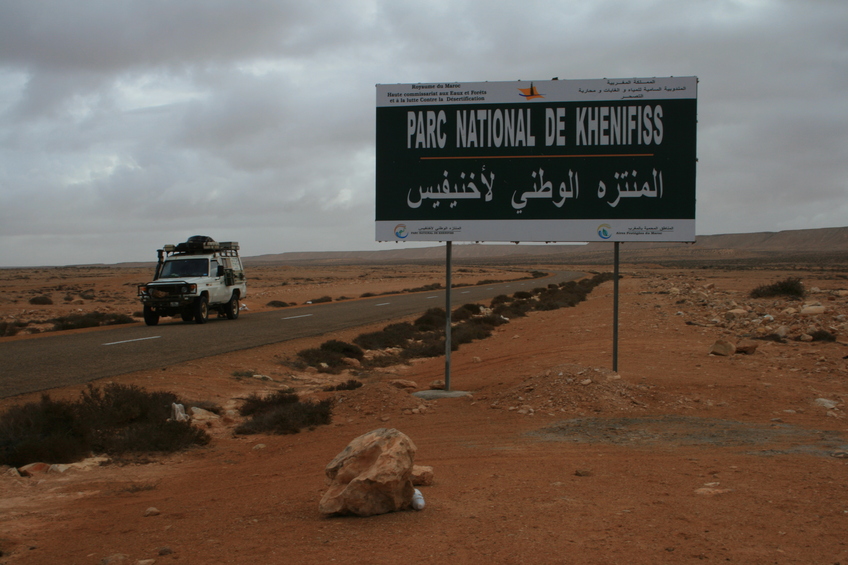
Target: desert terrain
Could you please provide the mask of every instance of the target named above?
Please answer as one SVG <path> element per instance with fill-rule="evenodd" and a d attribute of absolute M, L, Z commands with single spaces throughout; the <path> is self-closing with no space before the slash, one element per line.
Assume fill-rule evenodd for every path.
<path fill-rule="evenodd" d="M 443 356 L 367 372 L 352 369 L 335 375 L 295 370 L 285 363 L 300 350 L 333 339 L 347 341 L 380 325 L 271 345 L 108 380 L 175 392 L 188 401 L 213 402 L 232 412 L 246 396 L 290 387 L 306 398 L 335 398 L 332 423 L 292 435 L 235 435 L 236 415 L 196 422 L 213 436 L 210 445 L 167 456 L 151 454 L 143 461 L 101 463 L 25 477 L 7 467 L 0 476 L 0 564 L 197 563 L 456 563 L 671 564 L 700 562 L 829 564 L 848 563 L 848 315 L 848 272 L 844 262 L 796 254 L 771 262 L 750 251 L 709 249 L 709 262 L 690 247 L 679 252 L 646 249 L 637 262 L 622 258 L 618 371 L 612 372 L 613 282 L 602 283 L 577 307 L 529 314 L 498 327 L 493 337 L 461 346 L 452 356 L 452 389 L 470 392 L 466 397 L 423 400 L 390 383 L 399 379 L 416 382 L 419 391 L 445 376 Z M 416 463 L 434 467 L 435 483 L 421 488 L 427 508 L 366 518 L 321 516 L 317 506 L 326 487 L 324 468 L 354 437 L 381 427 L 400 429 L 417 444 Z M 101 266 L 1 270 L 4 292 L 0 312 L 6 322 L 27 321 L 12 339 L 50 339 L 51 318 L 90 309 L 131 314 L 138 310 L 134 288 L 150 274 L 147 266 Z M 435 262 L 367 264 L 274 263 L 271 259 L 251 266 L 247 316 L 275 300 L 299 304 L 325 296 L 348 299 L 444 282 L 444 267 Z M 524 277 L 531 270 L 611 271 L 613 266 L 590 255 L 572 262 L 533 258 L 458 262 L 453 283 Z M 797 276 L 808 293 L 804 298 L 749 298 L 752 288 Z M 748 353 L 710 354 L 718 339 L 745 346 Z M 323 392 L 323 387 L 355 378 L 365 385 L 353 391 Z M 48 391 L 53 398 L 75 398 L 83 386 Z M 0 400 L 0 409 L 40 398 L 34 394 Z M 30 305 L 30 297 L 49 295 L 53 305 Z"/>

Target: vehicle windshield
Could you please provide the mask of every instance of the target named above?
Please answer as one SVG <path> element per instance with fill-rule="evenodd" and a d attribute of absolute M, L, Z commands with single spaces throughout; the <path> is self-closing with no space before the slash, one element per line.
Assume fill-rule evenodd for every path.
<path fill-rule="evenodd" d="M 161 278 L 194 277 L 208 276 L 208 259 L 179 259 L 165 262 L 162 269 Z"/>

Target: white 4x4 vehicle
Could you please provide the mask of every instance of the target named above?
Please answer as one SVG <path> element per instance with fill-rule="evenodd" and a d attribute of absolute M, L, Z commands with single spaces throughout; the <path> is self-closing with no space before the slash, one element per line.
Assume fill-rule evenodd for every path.
<path fill-rule="evenodd" d="M 235 319 L 239 316 L 240 300 L 246 296 L 246 280 L 238 251 L 238 242 L 216 242 L 207 236 L 193 236 L 184 243 L 176 245 L 166 245 L 158 251 L 158 259 L 154 281 L 138 286 L 138 294 L 143 304 L 143 314 L 146 325 L 157 325 L 160 317 L 180 315 L 184 321 L 194 321 L 200 325 L 208 320 L 210 309 L 229 319 Z"/>

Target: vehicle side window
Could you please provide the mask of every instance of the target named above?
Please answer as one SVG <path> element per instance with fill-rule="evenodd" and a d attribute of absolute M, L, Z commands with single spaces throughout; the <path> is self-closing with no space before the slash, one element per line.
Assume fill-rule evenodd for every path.
<path fill-rule="evenodd" d="M 217 260 L 211 260 L 210 265 L 210 270 L 209 272 L 210 276 L 218 276 L 218 264 Z"/>

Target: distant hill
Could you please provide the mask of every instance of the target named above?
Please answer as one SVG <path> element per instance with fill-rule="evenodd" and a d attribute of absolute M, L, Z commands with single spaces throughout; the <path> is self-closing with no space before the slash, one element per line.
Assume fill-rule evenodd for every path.
<path fill-rule="evenodd" d="M 676 243 L 625 243 L 620 245 L 620 258 L 623 263 L 653 263 L 670 266 L 730 266 L 737 267 L 812 265 L 836 268 L 848 268 L 848 227 L 699 236 L 694 244 Z M 478 263 L 521 264 L 532 263 L 575 264 L 607 264 L 613 262 L 614 244 L 607 242 L 595 242 L 582 245 L 453 244 L 452 257 L 455 264 Z M 388 250 L 339 252 L 294 252 L 245 257 L 245 265 L 276 265 L 280 264 L 311 265 L 394 263 L 439 263 L 445 260 L 445 244 L 422 248 L 409 248 L 399 244 Z"/>

